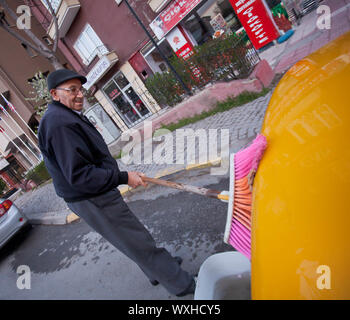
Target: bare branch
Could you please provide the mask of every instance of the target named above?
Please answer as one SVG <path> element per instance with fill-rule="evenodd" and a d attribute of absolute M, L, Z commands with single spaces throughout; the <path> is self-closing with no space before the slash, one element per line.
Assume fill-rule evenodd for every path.
<path fill-rule="evenodd" d="M 55 53 L 57 49 L 58 37 L 58 24 L 56 14 L 52 14 L 55 22 L 56 33 L 57 32 L 55 40 L 54 50 L 49 49 L 31 30 L 27 29 L 23 29 L 23 32 L 31 39 L 33 43 L 27 40 L 19 33 L 15 31 L 4 23 L 4 17 L 0 22 L 0 26 L 8 32 L 17 39 L 38 53 L 46 58 L 51 62 L 55 69 L 59 68 L 63 68 L 56 56 Z M 0 0 L 0 4 L 5 11 L 16 22 L 18 18 L 15 12 L 10 8 L 5 0 Z M 51 13 L 54 13 L 51 3 L 48 3 Z"/>
<path fill-rule="evenodd" d="M 39 38 L 38 39 L 34 33 L 27 29 L 23 29 L 23 30 L 29 37 L 34 43 L 37 47 L 37 49 L 36 51 L 40 50 L 45 52 L 49 54 L 53 54 L 53 53 Z M 18 18 L 16 14 L 8 5 L 6 1 L 7 0 L 0 0 L 0 3 L 1 5 L 14 21 L 16 22 Z M 16 34 L 18 34 L 17 31 Z"/>
<path fill-rule="evenodd" d="M 51 55 L 45 51 L 40 48 L 39 48 L 28 41 L 19 34 L 13 30 L 5 24 L 1 22 L 0 21 L 0 26 L 17 39 L 22 43 L 29 47 L 38 53 L 42 55 L 47 58 L 49 58 Z"/>

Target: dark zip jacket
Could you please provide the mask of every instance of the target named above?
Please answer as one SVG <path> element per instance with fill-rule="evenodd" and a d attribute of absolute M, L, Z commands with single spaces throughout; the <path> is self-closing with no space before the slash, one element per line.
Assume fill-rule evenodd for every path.
<path fill-rule="evenodd" d="M 74 202 L 90 198 L 107 192 L 115 188 L 121 184 L 127 184 L 128 180 L 128 173 L 120 171 L 116 161 L 111 155 L 106 144 L 101 135 L 97 130 L 89 121 L 59 102 L 54 101 L 48 105 L 48 108 L 40 122 L 38 133 L 39 145 L 47 169 L 52 178 L 55 189 L 58 196 L 63 198 L 67 202 Z"/>

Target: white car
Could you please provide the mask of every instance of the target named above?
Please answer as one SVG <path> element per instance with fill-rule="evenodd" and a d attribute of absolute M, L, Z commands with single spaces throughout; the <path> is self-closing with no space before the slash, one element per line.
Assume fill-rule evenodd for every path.
<path fill-rule="evenodd" d="M 11 200 L 5 199 L 0 199 L 0 248 L 4 246 L 7 241 L 11 238 L 19 231 L 24 227 L 29 226 L 28 220 L 13 203 Z"/>

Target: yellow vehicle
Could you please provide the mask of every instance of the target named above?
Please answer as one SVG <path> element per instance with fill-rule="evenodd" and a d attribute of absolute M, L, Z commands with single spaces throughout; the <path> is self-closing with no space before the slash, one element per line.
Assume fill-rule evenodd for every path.
<path fill-rule="evenodd" d="M 284 76 L 274 91 L 265 116 L 262 132 L 267 138 L 268 145 L 255 178 L 253 196 L 252 225 L 251 292 L 253 299 L 350 299 L 350 143 L 350 33 L 347 33 L 294 65 Z"/>
<path fill-rule="evenodd" d="M 350 86 L 350 31 L 294 65 L 283 77 L 274 91 L 266 113 L 261 133 L 267 138 L 267 147 L 261 161 L 254 181 L 252 197 L 251 260 L 239 252 L 225 252 L 210 256 L 200 267 L 194 300 L 230 299 L 350 299 L 350 201 Z"/>

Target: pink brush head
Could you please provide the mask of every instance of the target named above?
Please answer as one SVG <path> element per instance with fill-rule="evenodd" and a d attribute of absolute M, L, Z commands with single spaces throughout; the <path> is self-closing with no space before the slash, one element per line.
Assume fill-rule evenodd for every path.
<path fill-rule="evenodd" d="M 232 245 L 235 249 L 243 254 L 250 259 L 251 257 L 251 233 L 248 227 L 251 227 L 251 212 L 246 212 L 245 220 L 240 214 L 247 205 L 251 209 L 252 198 L 252 194 L 247 188 L 245 181 L 245 179 L 249 179 L 248 175 L 253 170 L 257 170 L 260 161 L 267 146 L 267 142 L 265 136 L 259 134 L 251 143 L 250 145 L 234 154 L 233 161 L 231 170 L 233 170 L 230 183 L 231 184 L 230 189 L 233 188 L 233 194 L 230 198 L 231 203 L 228 209 L 228 221 L 225 232 L 226 242 Z M 244 226 L 242 225 L 246 222 L 248 225 Z"/>
<path fill-rule="evenodd" d="M 257 170 L 258 166 L 263 154 L 265 149 L 266 149 L 267 143 L 265 136 L 259 134 L 248 147 L 239 151 L 235 155 L 234 161 L 235 171 L 235 179 L 240 179 L 248 175 L 251 170 Z"/>

